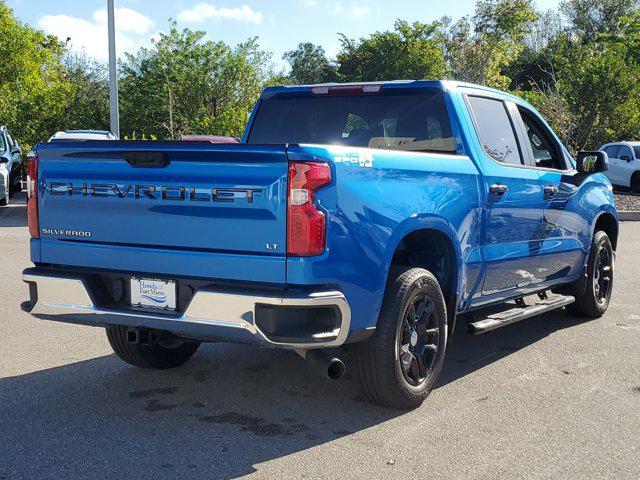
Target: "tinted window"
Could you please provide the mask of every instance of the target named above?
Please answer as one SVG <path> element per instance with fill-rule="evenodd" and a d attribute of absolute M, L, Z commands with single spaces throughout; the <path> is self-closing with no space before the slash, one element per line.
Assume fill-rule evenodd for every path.
<path fill-rule="evenodd" d="M 284 94 L 262 101 L 256 114 L 247 143 L 258 144 L 308 143 L 342 145 L 396 150 L 455 153 L 456 149 L 449 118 L 442 94 L 435 95 L 419 94 L 396 94 L 337 96 L 304 96 Z"/>
<path fill-rule="evenodd" d="M 640 159 L 640 146 L 634 146 L 634 150 L 636 158 Z"/>
<path fill-rule="evenodd" d="M 621 146 L 617 158 L 621 158 L 625 156 L 630 159 L 634 158 L 630 148 L 626 146 Z"/>
<path fill-rule="evenodd" d="M 536 167 L 566 170 L 566 162 L 562 150 L 550 131 L 536 115 L 524 108 L 517 107 L 524 125 L 527 136 L 527 143 L 526 147 L 531 149 Z"/>
<path fill-rule="evenodd" d="M 619 145 L 610 145 L 612 146 L 608 146 L 605 150 L 607 154 L 610 158 L 618 158 L 618 154 L 620 147 Z"/>
<path fill-rule="evenodd" d="M 7 147 L 5 143 L 4 136 L 1 131 L 0 134 L 0 152 L 2 152 L 6 151 Z"/>
<path fill-rule="evenodd" d="M 518 164 L 522 163 L 514 131 L 505 106 L 503 101 L 480 97 L 468 97 L 475 120 L 478 136 L 485 152 L 495 160 L 501 163 Z"/>

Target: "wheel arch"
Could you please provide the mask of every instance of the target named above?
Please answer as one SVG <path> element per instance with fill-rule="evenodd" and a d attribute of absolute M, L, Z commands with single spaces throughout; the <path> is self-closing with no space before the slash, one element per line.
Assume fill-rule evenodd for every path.
<path fill-rule="evenodd" d="M 596 217 L 592 233 L 592 239 L 596 232 L 601 230 L 605 232 L 611 241 L 614 251 L 617 249 L 617 246 L 619 234 L 619 224 L 616 216 L 612 213 L 607 211 L 603 211 Z"/>
<path fill-rule="evenodd" d="M 453 240 L 455 236 L 453 231 L 449 225 L 444 225 L 440 222 L 422 222 L 412 228 L 403 229 L 402 234 L 397 235 L 387 260 L 387 284 L 396 269 L 411 267 L 425 268 L 435 275 L 439 282 L 446 302 L 449 334 L 453 333 L 456 316 L 460 278 L 461 258 L 459 244 Z"/>

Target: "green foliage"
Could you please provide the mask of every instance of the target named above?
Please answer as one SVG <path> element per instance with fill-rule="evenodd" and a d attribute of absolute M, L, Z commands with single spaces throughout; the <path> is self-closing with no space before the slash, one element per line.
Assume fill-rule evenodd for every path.
<path fill-rule="evenodd" d="M 333 82 L 337 80 L 337 66 L 327 58 L 323 48 L 308 42 L 306 43 L 300 43 L 296 49 L 285 53 L 282 58 L 292 66 L 288 83 L 297 84 L 311 84 Z"/>
<path fill-rule="evenodd" d="M 251 39 L 233 49 L 224 43 L 205 40 L 205 32 L 186 29 L 179 31 L 173 22 L 168 33 L 162 34 L 150 49 L 143 48 L 135 55 L 128 55 L 126 61 L 121 66 L 122 129 L 124 133 L 143 131 L 161 138 L 175 139 L 184 134 L 216 134 L 237 136 L 242 133 L 254 103 L 263 87 L 273 78 L 269 62 L 271 56 L 260 49 L 256 39 Z"/>
<path fill-rule="evenodd" d="M 410 78 L 419 79 L 438 79 L 443 77 L 445 72 L 445 62 L 442 47 L 442 42 L 438 31 L 439 23 L 425 24 L 418 22 L 410 23 L 400 20 L 395 23 L 395 31 L 377 32 L 368 37 L 358 40 L 353 40 L 341 35 L 342 51 L 338 54 L 339 72 L 340 81 L 369 81 Z"/>
<path fill-rule="evenodd" d="M 573 32 L 578 35 L 586 42 L 593 41 L 598 35 L 607 34 L 613 34 L 617 33 L 622 23 L 622 19 L 632 14 L 637 10 L 640 5 L 639 0 L 566 0 L 561 3 L 561 11 L 567 18 Z"/>
<path fill-rule="evenodd" d="M 254 37 L 234 47 L 219 41 L 208 40 L 203 32 L 177 28 L 175 22 L 149 47 L 128 56 L 119 64 L 122 136 L 127 139 L 174 139 L 184 134 L 241 135 L 257 97 L 265 86 L 287 83 L 317 83 L 335 81 L 363 81 L 452 78 L 509 90 L 534 103 L 571 150 L 596 148 L 608 141 L 640 138 L 640 0 L 563 0 L 559 12 L 537 12 L 531 0 L 478 0 L 474 14 L 454 22 L 447 18 L 431 23 L 396 21 L 392 31 L 379 31 L 357 41 L 341 35 L 341 49 L 336 60 L 328 59 L 322 47 L 304 42 L 282 56 L 292 68 L 288 76 L 274 71 L 270 53 L 263 51 Z M 0 57 L 3 61 L 0 83 L 0 124 L 8 124 L 26 148 L 62 129 L 80 128 L 107 129 L 109 124 L 108 81 L 105 65 L 68 53 L 66 45 L 17 20 L 4 0 L 0 0 Z"/>
<path fill-rule="evenodd" d="M 622 2 L 628 6 L 618 8 L 619 16 L 615 16 L 608 8 L 612 4 L 612 0 L 601 0 L 593 2 L 568 1 L 562 5 L 562 11 L 574 13 L 566 18 L 570 27 L 556 33 L 543 48 L 526 47 L 509 69 L 512 79 L 512 88 L 527 92 L 526 97 L 538 107 L 571 150 L 592 149 L 610 141 L 640 138 L 640 124 L 638 111 L 640 107 L 640 68 L 638 48 L 640 44 L 640 13 L 632 11 L 631 2 Z M 585 24 L 599 23 L 599 31 L 590 33 L 584 30 Z M 591 21 L 584 20 L 588 15 Z"/>
<path fill-rule="evenodd" d="M 109 88 L 107 66 L 96 61 L 88 59 L 85 55 L 68 54 L 64 59 L 64 81 L 68 83 L 69 92 L 57 130 L 78 129 L 110 130 L 109 100 Z"/>
<path fill-rule="evenodd" d="M 530 0 L 482 0 L 477 3 L 475 15 L 471 18 L 464 17 L 452 25 L 449 19 L 443 19 L 443 35 L 446 40 L 447 63 L 450 77 L 457 79 L 504 89 L 509 86 L 510 80 L 502 71 L 515 59 L 524 47 L 523 40 L 525 35 L 537 16 Z"/>
<path fill-rule="evenodd" d="M 23 146 L 28 147 L 43 139 L 42 132 L 54 132 L 64 114 L 66 102 L 71 92 L 71 87 L 65 80 L 65 72 L 62 62 L 64 47 L 54 37 L 43 34 L 16 19 L 12 10 L 7 7 L 4 1 L 0 0 L 0 59 L 2 59 L 2 75 L 0 75 L 0 124 L 8 124 Z"/>

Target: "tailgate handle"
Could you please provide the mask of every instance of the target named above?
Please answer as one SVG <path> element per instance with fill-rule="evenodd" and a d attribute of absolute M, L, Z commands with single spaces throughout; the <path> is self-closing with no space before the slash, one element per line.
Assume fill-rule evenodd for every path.
<path fill-rule="evenodd" d="M 124 156 L 125 161 L 135 168 L 151 168 L 166 167 L 170 164 L 167 154 L 163 152 L 127 152 Z"/>

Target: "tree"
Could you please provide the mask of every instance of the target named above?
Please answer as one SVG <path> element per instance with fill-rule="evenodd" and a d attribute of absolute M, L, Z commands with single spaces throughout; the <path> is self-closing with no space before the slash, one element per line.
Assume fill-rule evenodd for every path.
<path fill-rule="evenodd" d="M 290 80 L 291 83 L 302 84 L 310 84 L 332 82 L 337 81 L 337 67 L 327 58 L 323 48 L 308 42 L 298 44 L 297 49 L 286 52 L 282 57 L 291 65 Z"/>
<path fill-rule="evenodd" d="M 636 81 L 640 76 L 640 16 L 626 8 L 618 8 L 618 17 L 606 9 L 601 8 L 604 1 L 585 4 L 575 1 L 570 2 L 577 16 L 569 17 L 570 22 L 568 28 L 556 30 L 555 34 L 540 48 L 527 47 L 507 69 L 507 73 L 512 79 L 512 88 L 521 91 L 525 97 L 538 107 L 573 152 L 587 148 L 597 148 L 604 143 L 640 136 L 640 84 Z M 584 30 L 586 25 L 596 21 L 600 22 L 592 34 Z M 604 16 L 589 13 L 589 5 L 593 6 L 595 10 L 607 12 Z M 612 33 L 606 33 L 608 26 L 616 25 Z M 589 16 L 593 17 L 592 21 L 584 20 Z"/>
<path fill-rule="evenodd" d="M 418 22 L 410 23 L 399 20 L 395 24 L 395 31 L 376 32 L 369 37 L 358 40 L 351 40 L 342 34 L 341 41 L 342 49 L 338 56 L 339 67 L 338 71 L 340 79 L 344 81 L 372 81 L 402 79 L 438 79 L 444 77 L 445 65 L 442 42 L 438 30 L 439 24 L 425 24 Z"/>
<path fill-rule="evenodd" d="M 200 134 L 241 135 L 254 103 L 264 86 L 274 78 L 270 62 L 270 55 L 260 49 L 256 39 L 251 39 L 233 48 L 224 43 L 205 40 L 205 32 L 186 29 L 179 31 L 173 22 L 168 33 L 162 33 L 151 48 L 143 48 L 135 55 L 128 55 L 121 67 L 121 76 L 123 132 L 131 137 L 134 133 L 174 139 L 183 134 Z"/>
<path fill-rule="evenodd" d="M 0 124 L 8 124 L 24 147 L 29 147 L 38 142 L 46 139 L 51 132 L 55 131 L 63 114 L 66 101 L 72 89 L 65 78 L 62 60 L 65 51 L 64 46 L 54 37 L 46 35 L 21 22 L 15 18 L 12 10 L 7 7 L 4 1 L 0 0 L 0 57 L 2 61 L 2 75 L 0 75 Z"/>
<path fill-rule="evenodd" d="M 560 10 L 565 16 L 573 32 L 578 35 L 586 42 L 593 41 L 597 35 L 608 34 L 615 34 L 621 26 L 622 19 L 629 16 L 638 9 L 640 2 L 637 0 L 564 0 L 560 6 Z"/>
<path fill-rule="evenodd" d="M 70 92 L 65 104 L 63 113 L 60 119 L 59 129 L 87 129 L 110 130 L 109 101 L 109 83 L 106 65 L 90 59 L 85 54 L 68 54 L 64 59 L 63 63 L 65 68 L 64 76 L 70 87 Z"/>
<path fill-rule="evenodd" d="M 524 38 L 530 26 L 536 19 L 536 13 L 530 0 L 480 0 L 476 5 L 476 11 L 473 18 L 464 17 L 452 25 L 449 19 L 443 19 L 443 34 L 446 39 L 446 55 L 449 74 L 452 78 L 500 88 L 507 88 L 510 82 L 509 78 L 503 75 L 503 71 L 518 55 L 524 47 Z"/>

